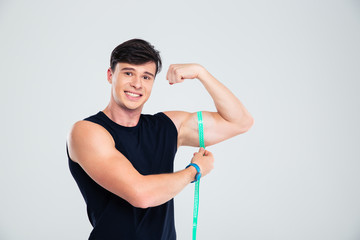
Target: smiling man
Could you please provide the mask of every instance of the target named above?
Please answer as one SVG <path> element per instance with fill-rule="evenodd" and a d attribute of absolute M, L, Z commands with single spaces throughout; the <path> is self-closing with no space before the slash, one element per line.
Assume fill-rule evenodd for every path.
<path fill-rule="evenodd" d="M 160 112 L 154 115 L 142 114 L 143 107 L 150 96 L 156 75 L 161 69 L 161 59 L 158 51 L 146 41 L 139 39 L 133 39 L 116 46 L 111 55 L 110 66 L 107 72 L 107 79 L 111 86 L 110 102 L 105 109 L 74 124 L 67 139 L 67 151 L 70 170 L 86 202 L 88 216 L 93 228 L 88 239 L 176 239 L 173 198 L 190 183 L 194 181 L 199 169 L 202 177 L 212 171 L 214 159 L 211 152 L 201 149 L 195 153 L 191 161 L 192 165 L 173 173 L 173 162 L 178 146 L 199 146 L 196 113 L 177 111 Z M 211 75 L 205 68 L 198 64 L 172 64 L 167 73 L 167 79 L 171 85 L 182 82 L 186 79 L 199 79 L 214 101 L 217 112 L 203 111 L 205 138 L 205 144 L 209 146 L 247 131 L 253 125 L 253 119 L 240 101 L 222 84 Z"/>

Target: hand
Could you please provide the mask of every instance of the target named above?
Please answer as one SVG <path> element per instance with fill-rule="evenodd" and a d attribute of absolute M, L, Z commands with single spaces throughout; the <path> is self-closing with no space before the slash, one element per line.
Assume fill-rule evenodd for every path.
<path fill-rule="evenodd" d="M 208 174 L 214 167 L 214 158 L 211 152 L 208 151 L 203 148 L 201 148 L 200 147 L 199 152 L 194 153 L 194 155 L 191 161 L 192 163 L 196 163 L 200 168 L 202 176 L 202 177 Z"/>
<path fill-rule="evenodd" d="M 180 83 L 184 81 L 184 79 L 190 79 L 199 78 L 199 74 L 203 71 L 205 70 L 201 65 L 197 64 L 171 64 L 169 67 L 166 78 L 169 82 L 170 86 L 176 83 Z"/>

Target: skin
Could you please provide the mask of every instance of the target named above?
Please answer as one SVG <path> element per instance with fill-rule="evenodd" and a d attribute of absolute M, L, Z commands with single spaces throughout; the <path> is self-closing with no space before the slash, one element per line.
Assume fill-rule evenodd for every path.
<path fill-rule="evenodd" d="M 195 178 L 196 170 L 193 166 L 174 173 L 150 175 L 143 176 L 135 169 L 127 158 L 116 149 L 112 136 L 100 125 L 87 121 L 79 121 L 73 125 L 68 138 L 69 153 L 72 160 L 78 163 L 93 180 L 106 189 L 124 199 L 134 206 L 142 208 L 157 206 L 168 201 L 178 194 L 181 190 Z M 172 64 L 167 73 L 167 79 L 170 85 L 180 83 L 187 79 L 199 79 L 213 99 L 218 112 L 209 112 L 203 111 L 203 115 L 206 147 L 212 145 L 247 131 L 253 125 L 253 118 L 238 99 L 222 84 L 211 75 L 205 68 L 198 64 Z M 152 61 L 141 65 L 136 65 L 125 63 L 118 63 L 114 72 L 109 68 L 107 72 L 107 80 L 112 85 L 110 101 L 108 105 L 103 111 L 110 119 L 121 125 L 129 127 L 136 126 L 138 122 L 144 105 L 150 96 L 155 77 L 156 65 Z M 164 112 L 174 123 L 178 131 L 178 146 L 199 146 L 198 140 L 197 117 L 196 113 L 191 113 L 179 111 Z M 211 152 L 201 148 L 194 155 L 190 162 L 198 164 L 202 172 L 202 176 L 206 176 L 213 168 L 214 158 Z"/>

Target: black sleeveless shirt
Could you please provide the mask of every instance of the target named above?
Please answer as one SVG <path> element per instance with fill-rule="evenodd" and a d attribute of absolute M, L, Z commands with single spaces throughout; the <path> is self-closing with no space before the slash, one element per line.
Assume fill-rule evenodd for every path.
<path fill-rule="evenodd" d="M 90 235 L 89 239 L 99 239 L 103 240 L 112 239 L 123 239 L 172 240 L 176 238 L 174 219 L 174 212 L 173 199 L 159 206 L 143 209 L 134 207 L 123 199 L 103 188 L 90 178 L 80 166 L 80 165 L 71 160 L 68 153 L 69 167 L 71 172 L 82 194 L 87 205 L 87 213 L 93 229 Z M 133 127 L 124 127 L 114 122 L 101 111 L 98 113 L 85 119 L 98 124 L 104 127 L 112 136 L 115 142 L 115 146 L 132 164 L 138 172 L 144 175 L 152 174 L 169 173 L 173 172 L 173 162 L 177 148 L 177 129 L 171 120 L 163 113 L 158 113 L 154 115 L 150 115 L 142 114 L 137 125 Z"/>

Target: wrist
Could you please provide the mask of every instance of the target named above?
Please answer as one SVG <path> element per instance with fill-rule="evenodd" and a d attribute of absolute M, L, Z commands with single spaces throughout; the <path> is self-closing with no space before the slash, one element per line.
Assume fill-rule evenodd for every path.
<path fill-rule="evenodd" d="M 197 170 L 193 167 L 187 167 L 183 170 L 187 172 L 187 182 L 190 183 L 193 181 L 194 181 L 195 177 L 197 173 Z"/>
<path fill-rule="evenodd" d="M 197 78 L 201 81 L 205 81 L 208 77 L 209 78 L 210 73 L 206 70 L 203 66 L 199 65 L 199 70 Z"/>
<path fill-rule="evenodd" d="M 188 168 L 195 169 L 196 173 L 195 171 L 195 175 L 191 175 L 193 176 L 191 183 L 195 182 L 199 180 L 200 180 L 201 176 L 201 170 L 199 166 L 195 163 L 190 163 L 186 168 L 186 169 Z"/>

